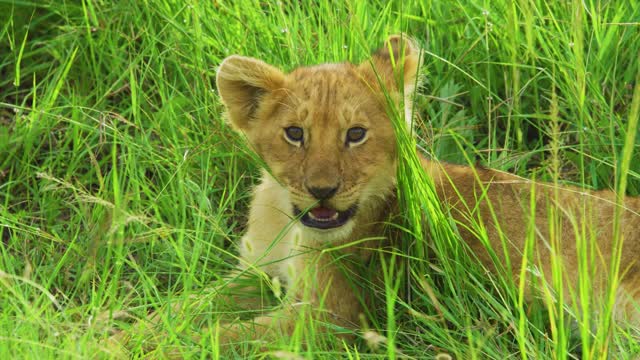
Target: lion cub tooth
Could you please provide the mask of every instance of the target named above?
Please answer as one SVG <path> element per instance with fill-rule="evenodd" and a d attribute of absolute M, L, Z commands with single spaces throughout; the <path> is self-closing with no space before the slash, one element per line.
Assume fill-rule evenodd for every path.
<path fill-rule="evenodd" d="M 321 218 L 317 217 L 312 213 L 314 212 L 309 212 L 308 215 L 313 219 L 317 221 L 324 222 L 334 221 L 338 219 L 339 215 L 339 212 L 335 211 L 333 214 L 330 218 Z"/>

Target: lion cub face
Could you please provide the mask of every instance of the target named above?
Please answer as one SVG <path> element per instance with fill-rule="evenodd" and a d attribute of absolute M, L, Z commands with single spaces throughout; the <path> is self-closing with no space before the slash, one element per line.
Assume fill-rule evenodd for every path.
<path fill-rule="evenodd" d="M 233 125 L 246 135 L 251 144 L 270 168 L 273 175 L 289 191 L 291 202 L 291 215 L 298 216 L 305 227 L 320 231 L 331 231 L 352 229 L 361 213 L 377 207 L 394 187 L 396 148 L 396 140 L 392 124 L 387 113 L 390 97 L 398 106 L 402 99 L 402 89 L 407 96 L 412 92 L 418 65 L 418 53 L 408 40 L 395 36 L 388 39 L 386 46 L 377 51 L 370 60 L 358 65 L 348 63 L 330 64 L 299 68 L 287 74 L 259 60 L 235 55 L 223 60 L 217 75 L 217 84 L 220 95 Z M 398 86 L 396 82 L 403 82 L 405 87 Z"/>

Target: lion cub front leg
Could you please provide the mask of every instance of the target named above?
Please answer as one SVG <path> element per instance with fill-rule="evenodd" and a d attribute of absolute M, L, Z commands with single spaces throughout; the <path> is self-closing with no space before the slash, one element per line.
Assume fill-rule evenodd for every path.
<path fill-rule="evenodd" d="M 293 262 L 293 266 L 299 265 L 298 271 L 289 288 L 287 297 L 279 309 L 265 315 L 258 316 L 251 320 L 232 324 L 220 324 L 218 338 L 221 345 L 230 345 L 250 340 L 271 341 L 281 337 L 288 337 L 305 328 L 298 329 L 299 326 L 307 326 L 310 318 L 314 320 L 313 326 L 317 326 L 315 333 L 332 333 L 341 337 L 353 337 L 353 330 L 358 329 L 358 320 L 362 311 L 362 307 L 359 296 L 360 292 L 348 278 L 351 271 L 349 267 L 335 262 L 331 255 L 319 252 L 314 257 L 305 256 Z"/>
<path fill-rule="evenodd" d="M 269 303 L 266 294 L 269 287 L 264 278 L 249 270 L 236 269 L 229 273 L 215 286 L 207 290 L 208 294 L 192 295 L 188 298 L 164 306 L 132 324 L 128 331 L 122 330 L 115 333 L 106 341 L 111 347 L 127 347 L 134 338 L 144 340 L 144 348 L 150 350 L 158 347 L 166 338 L 167 334 L 162 329 L 162 322 L 167 318 L 176 318 L 191 319 L 196 322 L 200 322 L 205 315 L 192 315 L 214 312 L 216 319 L 222 321 L 231 321 L 235 319 L 240 310 L 244 315 L 249 312 L 256 313 L 263 313 L 265 308 Z M 194 340 L 199 340 L 200 336 L 194 336 Z"/>

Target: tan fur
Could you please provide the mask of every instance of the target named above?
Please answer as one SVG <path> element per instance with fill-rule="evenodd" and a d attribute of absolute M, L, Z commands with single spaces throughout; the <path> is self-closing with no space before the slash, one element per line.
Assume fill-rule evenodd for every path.
<path fill-rule="evenodd" d="M 286 74 L 258 60 L 232 55 L 221 64 L 217 78 L 219 91 L 233 125 L 246 135 L 249 142 L 270 168 L 270 173 L 264 170 L 261 183 L 255 190 L 247 230 L 240 247 L 241 267 L 252 266 L 285 281 L 293 298 L 309 299 L 305 292 L 312 290 L 311 307 L 319 307 L 319 294 L 325 294 L 322 307 L 334 316 L 333 322 L 357 328 L 359 314 L 363 311 L 351 284 L 345 278 L 344 271 L 328 263 L 321 249 L 382 235 L 381 223 L 395 207 L 396 140 L 387 112 L 387 101 L 382 94 L 382 87 L 390 92 L 393 101 L 400 102 L 403 91 L 408 97 L 412 93 L 419 64 L 419 53 L 409 40 L 394 36 L 367 61 L 359 65 L 344 63 L 299 68 Z M 483 243 L 467 229 L 471 222 L 482 223 L 486 229 L 488 241 L 504 265 L 503 239 L 507 245 L 513 275 L 516 279 L 521 272 L 522 255 L 530 222 L 532 188 L 535 195 L 535 230 L 534 265 L 542 278 L 551 279 L 551 257 L 556 255 L 563 261 L 566 290 L 576 290 L 568 284 L 577 284 L 578 269 L 575 231 L 586 231 L 585 239 L 596 239 L 593 293 L 597 299 L 605 291 L 612 244 L 615 195 L 608 191 L 587 191 L 573 187 L 561 187 L 533 182 L 497 171 L 436 163 L 423 158 L 423 168 L 434 181 L 439 197 L 458 224 L 461 235 L 481 262 L 492 270 L 496 268 Z M 617 315 L 639 320 L 634 304 L 640 289 L 640 279 L 637 262 L 640 251 L 640 237 L 635 227 L 640 224 L 640 198 L 625 198 L 620 227 L 624 244 L 621 267 L 623 273 Z M 316 201 L 306 189 L 310 184 L 316 186 L 339 186 L 339 192 L 327 203 L 340 211 L 358 202 L 357 216 L 341 228 L 324 232 L 309 228 L 293 220 L 292 204 L 302 208 L 311 207 Z M 273 313 L 274 322 L 267 316 L 256 320 L 263 325 L 254 336 L 260 337 L 274 330 L 290 333 L 296 320 L 285 308 L 284 313 Z M 356 124 L 368 129 L 368 140 L 357 148 L 346 148 L 344 141 L 346 129 Z M 283 128 L 293 125 L 302 127 L 309 138 L 301 148 L 293 146 L 283 139 Z M 372 254 L 359 245 L 344 248 L 364 261 Z M 559 244 L 559 250 L 552 254 L 551 243 Z"/>

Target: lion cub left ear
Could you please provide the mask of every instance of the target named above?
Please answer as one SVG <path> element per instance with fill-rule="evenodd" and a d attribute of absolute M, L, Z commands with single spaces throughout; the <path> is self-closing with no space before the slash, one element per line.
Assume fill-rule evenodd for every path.
<path fill-rule="evenodd" d="M 249 129 L 251 122 L 255 120 L 260 107 L 261 101 L 268 94 L 283 87 L 285 75 L 278 69 L 264 62 L 253 58 L 233 55 L 226 58 L 219 67 L 216 78 L 217 88 L 223 103 L 227 109 L 229 118 L 234 126 L 238 129 L 245 131 Z"/>

